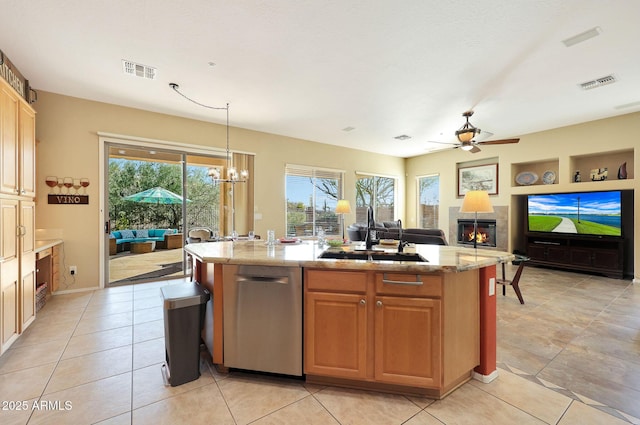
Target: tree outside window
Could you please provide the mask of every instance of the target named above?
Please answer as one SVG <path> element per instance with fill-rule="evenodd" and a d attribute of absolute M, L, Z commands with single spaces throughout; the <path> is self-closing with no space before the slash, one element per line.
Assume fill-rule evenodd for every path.
<path fill-rule="evenodd" d="M 315 236 L 320 227 L 328 235 L 341 235 L 341 230 L 339 218 L 335 211 L 338 199 L 341 197 L 342 173 L 332 171 L 309 168 L 298 166 L 287 166 L 286 170 L 287 232 L 287 236 Z"/>
<path fill-rule="evenodd" d="M 439 228 L 439 175 L 429 175 L 429 176 L 418 177 L 418 223 L 421 228 Z"/>
<path fill-rule="evenodd" d="M 395 219 L 395 197 L 396 179 L 387 177 L 368 175 L 358 175 L 356 181 L 356 221 L 360 223 L 366 223 L 367 219 L 367 207 L 372 206 L 374 210 L 374 217 L 377 222 L 392 221 Z"/>

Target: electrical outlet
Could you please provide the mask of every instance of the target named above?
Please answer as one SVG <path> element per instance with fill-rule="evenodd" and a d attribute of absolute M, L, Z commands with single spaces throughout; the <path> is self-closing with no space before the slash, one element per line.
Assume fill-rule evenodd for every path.
<path fill-rule="evenodd" d="M 74 276 L 73 275 L 77 274 L 77 266 L 70 266 L 69 270 L 70 274 L 70 275 Z"/>

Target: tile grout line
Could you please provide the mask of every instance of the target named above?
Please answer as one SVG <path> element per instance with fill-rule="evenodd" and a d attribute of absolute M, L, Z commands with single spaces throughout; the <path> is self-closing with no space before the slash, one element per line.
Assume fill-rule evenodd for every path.
<path fill-rule="evenodd" d="M 53 376 L 58 367 L 64 353 L 68 347 L 72 337 L 74 333 L 77 329 L 80 324 L 85 313 L 88 305 L 95 295 L 95 291 L 92 291 L 91 297 L 89 299 L 82 309 L 82 312 L 79 317 L 73 330 L 69 336 L 64 347 L 61 351 L 59 356 L 55 363 L 55 367 L 53 369 L 42 390 L 40 395 L 35 402 L 40 402 L 45 393 L 46 389 L 50 383 Z M 30 422 L 36 409 L 32 409 L 27 420 L 26 425 Z"/>

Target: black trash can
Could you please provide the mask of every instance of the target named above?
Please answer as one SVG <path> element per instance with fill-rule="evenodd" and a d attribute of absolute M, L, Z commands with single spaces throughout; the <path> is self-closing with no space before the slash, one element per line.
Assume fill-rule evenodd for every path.
<path fill-rule="evenodd" d="M 185 284 L 171 285 L 161 288 L 164 304 L 165 362 L 162 367 L 165 379 L 171 386 L 177 386 L 198 379 L 200 375 L 199 369 L 201 330 L 203 326 L 206 303 L 209 299 L 210 295 L 208 291 L 195 282 Z"/>

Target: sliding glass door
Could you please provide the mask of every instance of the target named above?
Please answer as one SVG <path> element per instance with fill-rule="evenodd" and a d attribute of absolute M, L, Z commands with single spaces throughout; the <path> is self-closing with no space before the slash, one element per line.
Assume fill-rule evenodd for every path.
<path fill-rule="evenodd" d="M 184 243 L 202 242 L 204 238 L 190 238 L 188 234 L 203 230 L 209 239 L 219 236 L 230 235 L 233 229 L 244 235 L 253 229 L 253 184 L 251 180 L 241 184 L 215 184 L 208 175 L 212 167 L 225 169 L 227 156 L 198 154 L 152 146 L 143 146 L 112 142 L 106 142 L 105 193 L 105 243 L 108 259 L 105 263 L 105 285 L 117 285 L 180 277 L 190 273 L 183 250 Z M 253 173 L 253 155 L 233 154 L 233 163 Z"/>

